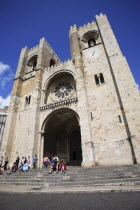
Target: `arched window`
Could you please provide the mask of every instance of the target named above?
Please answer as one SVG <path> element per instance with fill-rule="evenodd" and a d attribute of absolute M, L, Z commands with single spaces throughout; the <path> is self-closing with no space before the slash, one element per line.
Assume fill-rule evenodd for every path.
<path fill-rule="evenodd" d="M 94 75 L 95 81 L 97 86 L 100 82 L 99 79 L 97 75 L 98 74 Z"/>
<path fill-rule="evenodd" d="M 36 55 L 32 57 L 28 60 L 27 65 L 29 68 L 28 72 L 29 71 L 33 71 L 36 70 L 37 64 L 37 55 Z"/>
<path fill-rule="evenodd" d="M 97 85 L 102 84 L 100 83 L 105 83 L 103 74 L 101 72 L 98 76 L 97 74 L 95 75 L 94 76 L 96 84 Z"/>
<path fill-rule="evenodd" d="M 25 107 L 29 106 L 31 101 L 31 95 L 27 96 L 25 98 Z"/>
<path fill-rule="evenodd" d="M 50 67 L 55 65 L 55 61 L 52 59 L 50 59 Z"/>
<path fill-rule="evenodd" d="M 88 41 L 88 46 L 91 47 L 95 46 L 96 44 L 96 42 L 94 38 L 90 39 Z"/>
<path fill-rule="evenodd" d="M 96 44 L 100 43 L 99 42 L 98 37 L 99 39 L 99 32 L 96 30 L 90 30 L 86 32 L 81 38 L 81 45 L 82 49 L 84 49 L 96 46 Z"/>
<path fill-rule="evenodd" d="M 99 74 L 100 78 L 100 82 L 102 83 L 105 83 L 104 78 L 102 73 Z"/>

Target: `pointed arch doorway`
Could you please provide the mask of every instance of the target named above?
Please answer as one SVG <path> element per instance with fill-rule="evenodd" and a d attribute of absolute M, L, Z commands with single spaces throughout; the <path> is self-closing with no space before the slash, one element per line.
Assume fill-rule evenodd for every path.
<path fill-rule="evenodd" d="M 70 109 L 63 108 L 53 112 L 47 117 L 46 122 L 44 128 L 44 155 L 52 156 L 50 155 L 52 154 L 56 154 L 59 156 L 60 160 L 64 158 L 68 165 L 81 165 L 82 159 L 81 138 L 79 122 L 79 118 L 76 112 Z"/>

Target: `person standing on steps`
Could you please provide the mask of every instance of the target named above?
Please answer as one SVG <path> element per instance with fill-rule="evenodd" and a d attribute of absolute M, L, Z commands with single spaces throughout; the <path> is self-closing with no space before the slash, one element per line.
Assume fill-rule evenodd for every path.
<path fill-rule="evenodd" d="M 57 155 L 57 153 L 54 157 L 56 164 L 56 173 L 58 173 L 59 169 L 59 159 Z"/>
<path fill-rule="evenodd" d="M 45 155 L 44 160 L 43 158 L 44 168 L 48 169 L 47 168 L 47 167 L 50 161 L 48 157 Z"/>
<path fill-rule="evenodd" d="M 37 164 L 38 158 L 36 154 L 35 155 L 33 158 L 33 169 L 36 169 L 37 168 Z"/>
<path fill-rule="evenodd" d="M 61 174 L 66 172 L 66 164 L 64 160 L 61 160 L 60 168 L 61 172 Z"/>
<path fill-rule="evenodd" d="M 7 170 L 8 160 L 8 156 L 5 160 L 4 166 L 4 170 Z"/>
<path fill-rule="evenodd" d="M 17 170 L 18 170 L 19 164 L 20 159 L 19 156 L 17 156 L 16 161 L 17 166 Z"/>
<path fill-rule="evenodd" d="M 0 161 L 1 168 L 4 164 L 4 160 L 3 156 L 1 156 Z"/>
<path fill-rule="evenodd" d="M 50 162 L 50 170 L 49 174 L 52 174 L 52 171 L 56 170 L 56 159 L 53 155 Z"/>
<path fill-rule="evenodd" d="M 25 160 L 23 156 L 21 160 L 22 165 L 23 167 L 24 163 Z"/>

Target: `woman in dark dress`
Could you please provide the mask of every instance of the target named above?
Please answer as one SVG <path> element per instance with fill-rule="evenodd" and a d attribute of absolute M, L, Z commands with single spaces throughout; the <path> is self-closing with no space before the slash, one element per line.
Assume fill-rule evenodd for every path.
<path fill-rule="evenodd" d="M 18 155 L 16 159 L 17 171 L 18 169 L 20 159 Z"/>
<path fill-rule="evenodd" d="M 8 158 L 8 156 L 5 160 L 4 166 L 4 170 L 7 170 Z"/>

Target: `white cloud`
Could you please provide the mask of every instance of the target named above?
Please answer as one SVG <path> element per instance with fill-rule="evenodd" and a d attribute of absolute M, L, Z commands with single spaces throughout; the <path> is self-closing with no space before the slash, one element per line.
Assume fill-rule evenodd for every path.
<path fill-rule="evenodd" d="M 10 100 L 10 95 L 9 95 L 5 98 L 4 99 L 1 95 L 0 98 L 0 107 L 2 108 L 6 106 L 9 106 Z"/>
<path fill-rule="evenodd" d="M 11 71 L 10 74 L 2 78 L 3 79 L 0 78 L 1 79 L 1 83 L 0 84 L 1 88 L 4 89 L 7 83 L 14 78 L 14 75 Z"/>
<path fill-rule="evenodd" d="M 5 64 L 2 62 L 0 62 L 0 74 L 1 74 L 7 70 L 10 69 L 10 66 L 6 64 Z"/>

